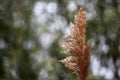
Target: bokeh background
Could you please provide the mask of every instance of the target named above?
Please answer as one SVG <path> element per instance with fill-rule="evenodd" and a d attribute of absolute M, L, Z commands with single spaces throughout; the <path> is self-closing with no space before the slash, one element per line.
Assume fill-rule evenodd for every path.
<path fill-rule="evenodd" d="M 88 79 L 86 80 L 120 80 L 120 0 L 0 0 L 0 80 L 79 80 L 75 73 L 63 66 L 65 65 L 62 64 L 58 61 L 66 57 L 68 55 L 62 54 L 64 53 L 62 48 L 60 47 L 59 43 L 64 40 L 62 36 L 65 34 L 69 34 L 70 32 L 69 27 L 69 23 L 74 21 L 74 16 L 80 7 L 84 9 L 86 11 L 87 17 L 87 28 L 86 39 L 91 45 L 91 58 Z"/>

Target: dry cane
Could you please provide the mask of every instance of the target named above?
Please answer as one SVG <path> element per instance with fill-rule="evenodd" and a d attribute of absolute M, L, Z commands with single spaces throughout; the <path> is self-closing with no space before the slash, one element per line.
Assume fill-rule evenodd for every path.
<path fill-rule="evenodd" d="M 71 34 L 70 35 L 66 35 L 64 36 L 67 41 L 67 42 L 62 43 L 62 46 L 66 48 L 67 49 L 67 53 L 69 53 L 72 55 L 60 61 L 61 62 L 65 64 L 65 66 L 74 71 L 80 78 L 80 80 L 86 80 L 88 74 L 88 70 L 90 61 L 90 45 L 85 42 L 85 40 L 86 34 L 85 36 L 86 30 L 86 24 L 87 26 L 86 19 L 86 14 L 82 9 L 81 7 L 80 9 L 76 15 L 75 16 L 75 20 L 74 25 L 72 22 L 70 25 Z"/>

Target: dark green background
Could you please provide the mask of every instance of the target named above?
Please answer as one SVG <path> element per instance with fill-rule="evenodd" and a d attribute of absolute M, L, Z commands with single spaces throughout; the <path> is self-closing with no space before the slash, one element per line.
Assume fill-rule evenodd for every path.
<path fill-rule="evenodd" d="M 100 62 L 100 67 L 103 67 L 107 69 L 109 68 L 113 73 L 113 78 L 110 80 L 120 80 L 120 0 L 4 0 L 0 0 L 0 80 L 79 80 L 78 78 L 73 72 L 66 68 L 60 62 L 59 64 L 59 60 L 64 59 L 66 55 L 60 53 L 64 53 L 59 45 L 59 42 L 62 41 L 63 31 L 62 29 L 58 29 L 53 33 L 57 36 L 47 48 L 44 48 L 40 42 L 40 35 L 45 34 L 43 33 L 49 34 L 53 34 L 49 31 L 48 26 L 49 28 L 50 24 L 57 20 L 56 15 L 60 16 L 66 22 L 66 26 L 61 26 L 64 28 L 69 25 L 70 21 L 74 21 L 74 16 L 77 10 L 73 11 L 69 11 L 67 8 L 68 4 L 72 1 L 74 2 L 78 10 L 81 7 L 85 10 L 88 15 L 88 13 L 92 14 L 92 17 L 88 19 L 87 23 L 87 28 L 86 39 L 90 42 L 92 46 L 91 51 L 91 56 L 95 56 Z M 51 2 L 56 3 L 57 5 L 57 12 L 52 14 L 53 13 L 47 13 L 46 11 L 46 16 L 50 15 L 50 17 L 54 17 L 54 21 L 53 18 L 47 19 L 46 23 L 40 23 L 35 21 L 34 18 L 35 16 L 33 12 L 34 7 L 37 2 L 42 2 L 47 4 Z M 91 67 L 92 63 L 92 59 L 91 61 L 90 68 L 88 78 L 88 80 L 106 80 L 105 76 L 99 76 L 101 75 L 94 76 Z M 38 31 L 36 30 L 41 27 L 41 31 L 39 32 L 39 36 L 37 35 Z M 103 45 L 107 46 L 108 50 L 102 50 L 105 49 Z M 30 47 L 26 47 L 30 45 L 28 44 L 33 45 Z M 46 39 L 46 36 L 41 37 Z M 59 26 L 59 24 L 55 26 Z M 84 4 L 81 3 L 84 2 Z M 93 7 L 88 7 L 91 6 Z"/>

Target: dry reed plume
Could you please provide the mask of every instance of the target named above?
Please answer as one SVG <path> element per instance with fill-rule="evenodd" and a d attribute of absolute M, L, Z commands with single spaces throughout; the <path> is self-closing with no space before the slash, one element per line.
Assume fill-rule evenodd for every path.
<path fill-rule="evenodd" d="M 85 35 L 86 29 L 85 31 L 87 23 L 86 22 L 86 14 L 82 9 L 81 7 L 80 9 L 76 15 L 75 16 L 75 22 L 73 25 L 71 22 L 70 27 L 72 33 L 70 34 L 72 35 L 65 35 L 65 40 L 66 38 L 67 42 L 62 43 L 62 46 L 66 48 L 68 52 L 69 53 L 72 55 L 60 61 L 61 62 L 65 64 L 65 66 L 74 71 L 75 71 L 75 72 L 80 78 L 80 80 L 86 80 L 88 73 L 89 64 L 90 60 L 90 45 L 85 42 Z"/>

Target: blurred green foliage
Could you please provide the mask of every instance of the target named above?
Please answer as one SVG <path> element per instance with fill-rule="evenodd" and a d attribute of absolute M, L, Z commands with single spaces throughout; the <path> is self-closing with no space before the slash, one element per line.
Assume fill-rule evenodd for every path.
<path fill-rule="evenodd" d="M 60 63 L 59 64 L 59 60 L 63 59 L 66 55 L 60 53 L 63 53 L 61 48 L 58 44 L 62 41 L 62 37 L 64 33 L 66 26 L 68 26 L 69 22 L 72 21 L 73 23 L 74 15 L 79 7 L 81 7 L 86 10 L 88 21 L 87 30 L 86 34 L 86 38 L 88 41 L 89 39 L 92 46 L 91 51 L 91 56 L 95 55 L 100 62 L 100 67 L 104 67 L 111 70 L 113 72 L 113 76 L 112 80 L 119 80 L 120 78 L 120 73 L 119 75 L 120 67 L 120 14 L 120 1 L 118 0 L 74 0 L 22 0 L 0 0 L 0 80 L 79 80 L 79 79 L 73 72 L 66 68 Z M 47 19 L 45 16 L 47 22 L 45 24 L 44 22 L 40 23 L 35 20 L 34 9 L 34 7 L 37 2 L 41 2 L 45 5 L 51 2 L 53 2 L 57 4 L 57 9 L 56 13 L 48 13 L 44 11 L 43 15 L 44 14 L 45 14 L 49 17 Z M 47 48 L 42 46 L 43 42 L 41 42 L 40 43 L 42 34 L 51 34 L 53 37 L 55 34 L 55 39 L 53 39 L 53 40 Z M 105 76 L 98 75 L 96 76 L 92 73 L 94 73 L 91 68 L 92 63 L 91 65 L 90 63 L 90 70 L 88 78 L 88 80 L 106 80 Z M 50 31 L 49 25 L 53 23 L 51 22 L 57 22 L 59 18 L 64 22 L 62 23 L 58 22 L 61 24 L 66 24 L 62 26 L 58 24 L 57 23 L 56 27 L 60 26 L 64 28 L 62 29 L 55 29 L 55 32 Z M 45 40 L 46 38 L 47 40 L 46 36 L 42 36 L 44 37 L 44 44 L 46 43 Z M 70 3 L 72 6 L 72 8 L 70 7 L 69 9 Z M 41 34 L 37 35 L 38 31 Z M 76 10 L 71 9 L 74 7 L 75 9 Z M 42 8 L 41 6 L 40 9 Z M 40 27 L 40 32 L 39 30 Z"/>

